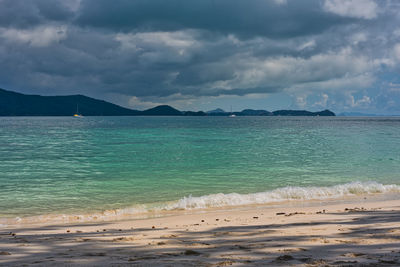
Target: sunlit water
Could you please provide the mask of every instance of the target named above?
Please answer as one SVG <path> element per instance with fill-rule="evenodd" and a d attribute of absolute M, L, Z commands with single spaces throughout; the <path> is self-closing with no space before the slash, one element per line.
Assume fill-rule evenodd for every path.
<path fill-rule="evenodd" d="M 284 200 L 317 199 L 367 193 L 400 192 L 400 118 L 286 117 L 87 117 L 83 118 L 63 117 L 1 117 L 0 122 L 0 217 L 9 218 L 48 214 L 85 214 L 118 209 L 124 209 L 132 212 L 156 209 L 187 209 L 220 206 L 265 203 Z"/>

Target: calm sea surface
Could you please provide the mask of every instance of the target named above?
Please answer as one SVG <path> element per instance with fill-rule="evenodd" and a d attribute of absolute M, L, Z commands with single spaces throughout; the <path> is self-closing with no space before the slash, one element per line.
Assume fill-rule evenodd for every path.
<path fill-rule="evenodd" d="M 288 199 L 307 199 L 380 192 L 400 192 L 400 118 L 292 117 L 89 117 L 82 118 L 63 117 L 1 117 L 0 122 L 0 217 L 18 217 L 48 214 L 82 214 L 113 209 L 164 209 L 191 208 L 273 202 Z"/>

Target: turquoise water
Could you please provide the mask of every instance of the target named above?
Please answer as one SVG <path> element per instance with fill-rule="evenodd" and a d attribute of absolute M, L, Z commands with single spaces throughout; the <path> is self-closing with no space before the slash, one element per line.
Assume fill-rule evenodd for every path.
<path fill-rule="evenodd" d="M 58 117 L 2 117 L 0 121 L 0 217 L 18 217 L 48 214 L 84 214 L 131 207 L 139 209 L 164 208 L 170 209 L 262 203 L 287 199 L 299 199 L 331 197 L 349 194 L 383 192 L 400 192 L 400 118 L 288 117 L 89 117 L 82 118 Z"/>

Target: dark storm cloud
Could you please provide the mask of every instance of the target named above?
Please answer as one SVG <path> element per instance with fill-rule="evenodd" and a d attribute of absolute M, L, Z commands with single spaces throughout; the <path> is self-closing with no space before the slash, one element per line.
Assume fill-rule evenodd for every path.
<path fill-rule="evenodd" d="M 378 84 L 400 83 L 395 78 L 400 63 L 400 31 L 399 6 L 389 1 L 359 0 L 248 0 L 134 0 L 107 1 L 103 0 L 72 0 L 68 1 L 44 0 L 0 0 L 0 61 L 3 67 L 0 73 L 0 87 L 17 90 L 27 93 L 54 94 L 81 93 L 106 100 L 111 94 L 123 105 L 140 105 L 143 100 L 149 105 L 153 103 L 174 103 L 196 99 L 214 99 L 227 96 L 242 96 L 281 93 L 291 97 L 296 107 L 327 107 L 345 110 L 377 107 L 391 109 L 400 101 L 398 91 Z"/>
<path fill-rule="evenodd" d="M 271 38 L 281 38 L 299 36 L 319 33 L 332 26 L 354 20 L 321 11 L 320 1 L 305 0 L 301 1 L 290 1 L 283 6 L 276 1 L 256 0 L 247 1 L 241 0 L 167 0 L 138 0 L 134 1 L 126 0 L 113 1 L 103 0 L 87 0 L 82 2 L 82 7 L 76 20 L 77 25 L 106 28 L 118 31 L 174 31 L 188 28 L 219 32 L 226 34 L 233 33 L 245 37 L 257 35 L 267 36 Z"/>
<path fill-rule="evenodd" d="M 36 1 L 30 0 L 19 1 L 13 0 L 0 0 L 0 26 L 24 28 L 33 26 L 51 21 L 64 21 L 70 19 L 74 15 L 72 11 L 65 6 L 62 1 L 58 0 L 34 0 Z"/>

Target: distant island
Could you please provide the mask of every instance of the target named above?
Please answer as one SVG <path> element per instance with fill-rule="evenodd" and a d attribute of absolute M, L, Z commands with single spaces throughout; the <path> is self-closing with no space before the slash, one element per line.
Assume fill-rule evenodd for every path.
<path fill-rule="evenodd" d="M 228 116 L 232 114 L 236 115 L 237 116 L 337 116 L 333 112 L 329 110 L 325 110 L 317 112 L 312 112 L 304 110 L 279 110 L 271 112 L 264 110 L 260 110 L 246 109 L 242 111 L 238 112 L 227 112 L 221 109 L 217 109 L 215 110 L 209 111 L 208 110 L 207 115 L 212 116 Z"/>
<path fill-rule="evenodd" d="M 381 115 L 368 113 L 354 112 L 343 112 L 339 114 L 338 115 L 338 116 L 349 117 L 370 117 L 387 116 L 391 116 L 389 115 Z"/>
<path fill-rule="evenodd" d="M 162 105 L 142 111 L 125 108 L 115 104 L 82 95 L 52 96 L 29 95 L 0 89 L 0 116 L 71 116 L 76 113 L 77 106 L 79 106 L 79 112 L 85 116 L 228 116 L 233 114 L 237 116 L 335 116 L 334 112 L 327 110 L 316 112 L 312 112 L 304 110 L 280 110 L 271 112 L 264 110 L 256 110 L 248 109 L 238 112 L 227 112 L 221 109 L 218 109 L 206 112 L 200 111 L 180 111 L 168 105 Z"/>

